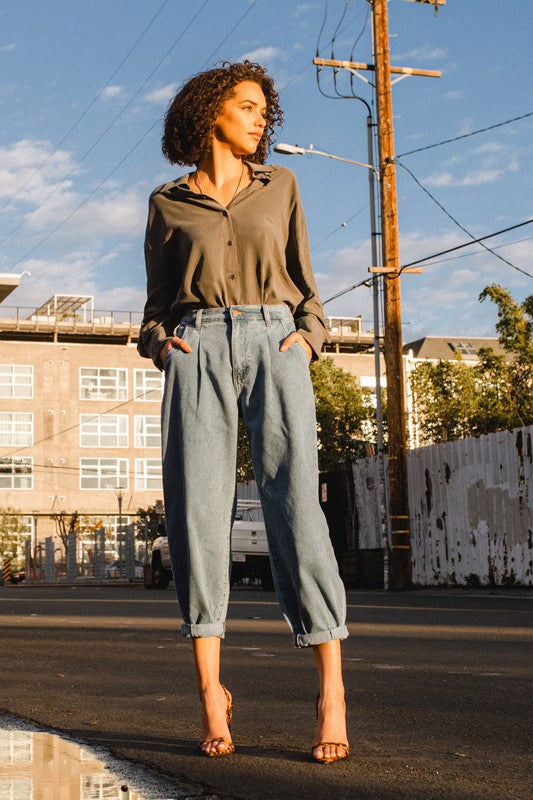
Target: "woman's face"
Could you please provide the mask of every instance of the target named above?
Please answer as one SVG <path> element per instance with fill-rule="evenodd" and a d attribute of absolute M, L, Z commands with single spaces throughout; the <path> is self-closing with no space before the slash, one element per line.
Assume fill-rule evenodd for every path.
<path fill-rule="evenodd" d="M 234 94 L 226 100 L 215 122 L 213 130 L 213 140 L 230 149 L 236 156 L 251 155 L 256 151 L 265 127 L 266 98 L 259 84 L 253 81 L 244 81 L 234 86 Z"/>

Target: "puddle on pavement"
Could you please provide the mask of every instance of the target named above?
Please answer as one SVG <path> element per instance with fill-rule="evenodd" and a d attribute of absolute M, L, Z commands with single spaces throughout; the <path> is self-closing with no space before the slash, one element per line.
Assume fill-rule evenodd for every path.
<path fill-rule="evenodd" d="M 117 759 L 102 749 L 93 748 L 39 729 L 10 717 L 0 717 L 0 800 L 175 800 L 187 796 L 174 786 L 132 763 Z"/>

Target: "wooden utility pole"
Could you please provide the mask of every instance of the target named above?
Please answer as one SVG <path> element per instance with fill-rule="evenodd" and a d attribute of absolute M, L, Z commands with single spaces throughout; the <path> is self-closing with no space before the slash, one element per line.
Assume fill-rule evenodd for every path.
<path fill-rule="evenodd" d="M 390 66 L 387 12 L 387 0 L 369 0 L 373 7 L 374 64 L 315 58 L 313 63 L 318 66 L 329 66 L 348 70 L 357 75 L 360 70 L 374 71 L 377 113 L 382 239 L 382 267 L 372 266 L 369 271 L 383 275 L 384 287 L 384 351 L 387 379 L 388 475 L 388 503 L 390 518 L 391 543 L 389 588 L 396 590 L 407 589 L 411 584 L 411 551 L 409 521 L 405 393 L 404 389 L 399 247 L 391 85 L 391 73 L 401 75 L 396 81 L 408 76 L 440 77 L 441 72 Z M 445 4 L 445 0 L 412 0 L 413 2 L 430 3 L 437 7 Z M 403 272 L 419 271 L 404 268 Z"/>
<path fill-rule="evenodd" d="M 387 380 L 387 404 L 389 505 L 391 528 L 390 589 L 407 589 L 411 583 L 411 561 L 406 450 L 406 422 L 403 367 L 399 246 L 392 106 L 387 11 L 387 0 L 373 0 L 373 24 L 376 103 L 378 118 L 378 136 L 382 225 L 383 266 L 384 280 L 384 352 Z"/>

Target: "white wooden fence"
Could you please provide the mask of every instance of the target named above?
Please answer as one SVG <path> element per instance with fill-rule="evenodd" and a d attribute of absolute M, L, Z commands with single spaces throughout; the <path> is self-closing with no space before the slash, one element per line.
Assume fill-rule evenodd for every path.
<path fill-rule="evenodd" d="M 421 448 L 407 452 L 412 556 L 412 577 L 414 585 L 533 585 L 533 457 L 532 448 L 533 426 Z M 355 461 L 353 469 L 359 525 L 358 546 L 360 550 L 375 550 L 382 547 L 379 519 L 379 480 L 376 457 Z"/>

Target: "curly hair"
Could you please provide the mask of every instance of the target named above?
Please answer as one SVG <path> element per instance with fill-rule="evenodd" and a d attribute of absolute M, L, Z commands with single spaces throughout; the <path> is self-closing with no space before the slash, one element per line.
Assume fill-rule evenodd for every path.
<path fill-rule="evenodd" d="M 197 165 L 201 158 L 208 149 L 211 135 L 215 121 L 224 102 L 233 95 L 235 86 L 244 81 L 252 81 L 260 85 L 266 99 L 266 124 L 262 137 L 254 154 L 247 157 L 250 161 L 261 164 L 265 162 L 274 134 L 274 126 L 282 124 L 283 114 L 278 103 L 278 94 L 275 89 L 273 81 L 267 74 L 265 69 L 256 63 L 245 61 L 241 63 L 224 62 L 221 67 L 205 71 L 194 76 L 182 87 L 173 100 L 166 113 L 162 143 L 163 154 L 172 164 L 189 165 Z"/>

